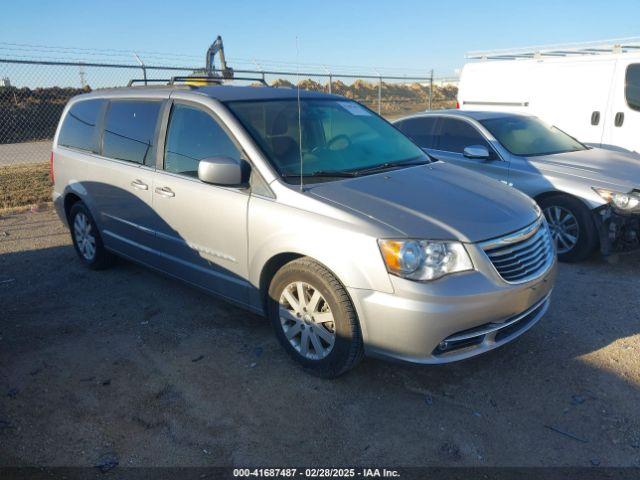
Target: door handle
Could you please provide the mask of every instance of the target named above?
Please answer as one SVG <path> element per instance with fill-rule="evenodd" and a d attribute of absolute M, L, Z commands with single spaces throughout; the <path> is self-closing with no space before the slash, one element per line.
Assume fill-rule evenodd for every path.
<path fill-rule="evenodd" d="M 136 180 L 132 181 L 131 184 L 134 188 L 141 190 L 148 190 L 149 186 L 137 178 Z"/>
<path fill-rule="evenodd" d="M 168 187 L 156 187 L 155 189 L 155 193 L 161 196 L 169 198 L 171 197 L 175 197 L 175 193 Z"/>
<path fill-rule="evenodd" d="M 623 125 L 624 121 L 624 114 L 623 112 L 619 112 L 615 114 L 614 124 L 616 127 L 620 127 Z"/>
<path fill-rule="evenodd" d="M 591 117 L 591 125 L 596 126 L 599 124 L 600 120 L 600 112 L 598 111 L 593 111 Z"/>

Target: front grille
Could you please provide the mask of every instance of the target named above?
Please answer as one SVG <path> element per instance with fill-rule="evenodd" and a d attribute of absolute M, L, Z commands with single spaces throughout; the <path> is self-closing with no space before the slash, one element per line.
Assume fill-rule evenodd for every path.
<path fill-rule="evenodd" d="M 506 281 L 512 283 L 522 283 L 545 272 L 554 260 L 554 249 L 546 222 L 541 217 L 538 221 L 522 230 L 504 237 L 482 243 L 481 246 L 502 278 Z"/>

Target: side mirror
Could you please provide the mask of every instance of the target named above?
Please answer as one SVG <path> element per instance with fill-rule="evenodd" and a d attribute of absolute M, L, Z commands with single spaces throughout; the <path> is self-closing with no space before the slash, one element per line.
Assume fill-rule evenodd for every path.
<path fill-rule="evenodd" d="M 203 182 L 223 186 L 239 186 L 243 184 L 243 170 L 241 161 L 229 157 L 222 156 L 218 157 L 212 157 L 201 160 L 198 165 L 198 178 Z"/>
<path fill-rule="evenodd" d="M 473 146 L 469 146 L 464 148 L 463 155 L 467 158 L 474 159 L 487 160 L 491 157 L 489 151 L 486 146 L 480 145 L 475 145 Z"/>

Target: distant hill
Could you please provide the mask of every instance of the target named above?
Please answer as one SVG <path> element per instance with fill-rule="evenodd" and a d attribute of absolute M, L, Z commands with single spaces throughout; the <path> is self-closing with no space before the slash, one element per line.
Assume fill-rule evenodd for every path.
<path fill-rule="evenodd" d="M 55 87 L 49 88 L 38 88 L 34 89 L 10 87 L 0 87 L 0 144 L 25 142 L 36 140 L 49 139 L 53 137 L 61 114 L 68 100 L 74 96 L 91 91 L 88 87 L 84 89 Z"/>
<path fill-rule="evenodd" d="M 429 105 L 429 85 L 417 83 L 389 83 L 383 82 L 381 96 L 381 114 L 385 116 L 394 117 L 427 109 Z M 351 84 L 346 84 L 341 81 L 332 81 L 331 92 L 361 102 L 377 112 L 378 106 L 378 83 L 358 79 Z M 457 89 L 454 85 L 434 86 L 432 109 L 452 108 L 456 105 Z M 329 83 L 320 83 L 311 79 L 300 80 L 300 87 L 306 90 L 329 92 Z M 288 80 L 278 79 L 271 83 L 272 87 L 289 88 L 295 88 L 294 84 Z"/>

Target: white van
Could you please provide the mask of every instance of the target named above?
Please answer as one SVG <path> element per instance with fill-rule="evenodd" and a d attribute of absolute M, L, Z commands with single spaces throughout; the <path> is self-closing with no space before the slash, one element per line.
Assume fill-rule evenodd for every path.
<path fill-rule="evenodd" d="M 509 50 L 470 53 L 466 57 L 477 61 L 466 64 L 462 70 L 459 87 L 458 104 L 461 109 L 474 110 L 506 111 L 532 114 L 557 127 L 585 143 L 610 149 L 640 152 L 640 43 L 640 39 L 627 39 L 602 43 Z"/>

